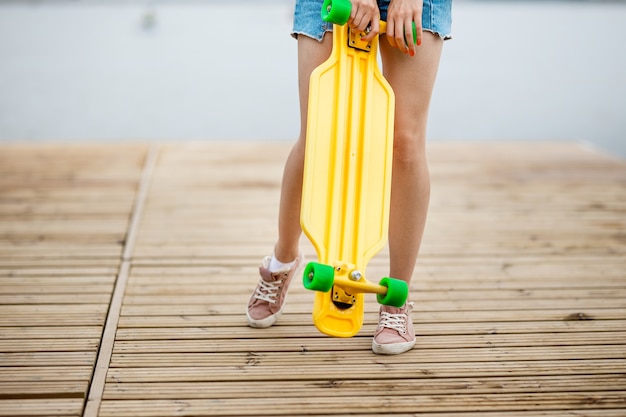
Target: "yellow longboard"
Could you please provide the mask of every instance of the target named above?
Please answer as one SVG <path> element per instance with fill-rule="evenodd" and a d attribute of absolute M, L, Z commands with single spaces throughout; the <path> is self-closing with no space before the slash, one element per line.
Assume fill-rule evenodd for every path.
<path fill-rule="evenodd" d="M 334 24 L 333 47 L 330 58 L 315 70 L 311 75 L 301 217 L 302 228 L 316 250 L 319 262 L 307 265 L 304 275 L 305 287 L 316 290 L 313 312 L 314 325 L 323 333 L 339 337 L 351 337 L 359 331 L 363 322 L 364 292 L 379 293 L 379 302 L 392 305 L 406 303 L 407 283 L 384 277 L 379 286 L 365 279 L 365 268 L 372 257 L 386 244 L 388 227 L 393 145 L 394 95 L 391 87 L 381 73 L 377 61 L 378 37 L 369 43 L 363 41 L 345 25 Z"/>

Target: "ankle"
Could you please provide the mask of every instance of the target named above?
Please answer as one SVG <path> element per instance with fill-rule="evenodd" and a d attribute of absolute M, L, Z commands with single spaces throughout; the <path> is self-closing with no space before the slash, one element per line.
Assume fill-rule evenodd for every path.
<path fill-rule="evenodd" d="M 273 253 L 272 258 L 279 262 L 284 264 L 288 264 L 293 262 L 297 260 L 300 255 L 300 249 L 297 245 L 295 248 L 284 248 L 277 244 L 274 249 Z"/>
<path fill-rule="evenodd" d="M 279 271 L 292 269 L 296 263 L 297 259 L 297 257 L 293 259 L 294 260 L 288 262 L 284 262 L 278 259 L 277 259 L 275 255 L 272 255 L 268 268 L 270 272 L 277 272 Z"/>

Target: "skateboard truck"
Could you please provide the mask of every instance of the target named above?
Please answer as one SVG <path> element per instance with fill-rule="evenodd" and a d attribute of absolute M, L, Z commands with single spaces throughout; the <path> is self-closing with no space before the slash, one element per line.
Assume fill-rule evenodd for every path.
<path fill-rule="evenodd" d="M 365 41 L 361 39 L 361 33 L 363 32 L 359 32 L 352 30 L 349 26 L 348 31 L 348 46 L 355 49 L 361 50 L 367 52 L 371 52 L 371 41 Z"/>
<path fill-rule="evenodd" d="M 354 264 L 337 264 L 333 267 L 315 262 L 311 262 L 305 267 L 303 283 L 306 289 L 324 292 L 328 292 L 333 288 L 332 301 L 340 308 L 348 308 L 356 303 L 355 294 L 364 293 L 376 293 L 378 303 L 398 307 L 404 306 L 408 295 L 408 286 L 406 282 L 396 279 L 385 277 L 377 284 L 368 281 Z"/>
<path fill-rule="evenodd" d="M 351 307 L 356 303 L 356 298 L 354 294 L 348 292 L 342 287 L 333 285 L 332 292 L 332 300 L 336 307 L 343 309 L 347 309 Z M 344 265 L 336 265 L 335 268 L 335 276 L 340 276 L 345 274 L 349 267 L 350 266 Z M 359 271 L 352 271 L 351 273 L 346 275 L 351 279 L 354 280 L 354 273 Z"/>
<path fill-rule="evenodd" d="M 332 300 L 336 307 L 343 309 L 347 309 L 353 306 L 357 301 L 356 294 L 352 289 L 350 293 L 343 287 L 333 285 L 333 291 Z M 344 276 L 351 280 L 356 282 L 362 280 L 362 274 L 357 269 L 353 269 L 348 273 L 346 272 L 355 266 L 350 265 L 348 266 L 335 266 L 335 272 L 336 276 Z"/>

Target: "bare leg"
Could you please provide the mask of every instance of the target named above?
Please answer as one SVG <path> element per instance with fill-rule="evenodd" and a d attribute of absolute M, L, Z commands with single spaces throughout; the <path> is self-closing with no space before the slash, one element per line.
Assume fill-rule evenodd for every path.
<path fill-rule="evenodd" d="M 430 101 L 441 54 L 443 40 L 429 32 L 424 32 L 422 44 L 418 49 L 415 56 L 411 57 L 390 46 L 385 37 L 381 39 L 380 46 L 385 76 L 393 88 L 396 98 L 395 132 L 389 234 L 390 266 L 390 276 L 410 282 L 417 258 L 425 225 L 430 195 L 430 182 L 425 150 L 426 130 Z"/>
<path fill-rule="evenodd" d="M 325 36 L 322 43 L 302 35 L 298 39 L 299 88 L 301 111 L 301 129 L 300 134 L 289 155 L 284 168 L 278 221 L 279 237 L 274 249 L 275 259 L 266 256 L 259 268 L 260 280 L 248 303 L 247 314 L 248 323 L 251 327 L 260 328 L 266 328 L 272 326 L 280 316 L 283 310 L 287 290 L 303 259 L 297 259 L 299 255 L 299 242 L 302 231 L 300 225 L 300 213 L 306 130 L 307 113 L 310 76 L 313 70 L 329 56 L 332 44 L 332 36 Z M 276 260 L 284 264 L 294 263 L 284 270 L 282 265 L 277 265 Z M 274 263 L 275 271 L 271 270 Z"/>
<path fill-rule="evenodd" d="M 312 71 L 329 57 L 332 46 L 332 34 L 327 33 L 321 43 L 304 35 L 298 36 L 298 67 L 301 122 L 301 128 L 298 140 L 294 145 L 285 164 L 282 183 L 278 225 L 279 237 L 274 250 L 276 258 L 283 263 L 293 261 L 299 254 L 299 240 L 302 232 L 300 225 L 300 214 L 302 187 L 307 114 L 308 110 L 309 81 Z"/>

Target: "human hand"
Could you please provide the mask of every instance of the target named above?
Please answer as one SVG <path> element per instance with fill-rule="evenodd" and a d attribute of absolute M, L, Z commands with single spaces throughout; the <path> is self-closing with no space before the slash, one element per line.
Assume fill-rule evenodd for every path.
<path fill-rule="evenodd" d="M 391 0 L 388 10 L 387 23 L 387 39 L 391 45 L 412 56 L 416 54 L 416 46 L 421 45 L 422 39 L 422 0 Z M 413 24 L 415 24 L 416 34 L 416 39 L 413 38 Z"/>
<path fill-rule="evenodd" d="M 350 17 L 348 23 L 352 29 L 366 34 L 362 38 L 362 40 L 369 42 L 377 36 L 380 30 L 380 14 L 376 0 L 351 0 L 352 6 Z"/>

